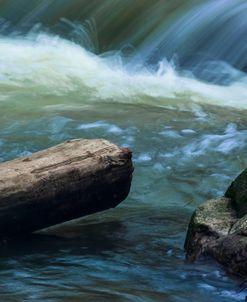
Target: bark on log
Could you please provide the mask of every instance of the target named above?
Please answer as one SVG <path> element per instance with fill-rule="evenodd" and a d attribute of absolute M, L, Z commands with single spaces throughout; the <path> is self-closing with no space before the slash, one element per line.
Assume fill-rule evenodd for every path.
<path fill-rule="evenodd" d="M 2 237 L 30 232 L 86 215 L 114 207 L 126 198 L 129 192 L 131 183 L 133 168 L 131 158 L 131 152 L 127 149 L 122 149 L 107 141 L 99 139 L 95 140 L 82 140 L 78 139 L 69 141 L 59 145 L 34 154 L 28 157 L 17 159 L 0 164 L 0 236 Z"/>

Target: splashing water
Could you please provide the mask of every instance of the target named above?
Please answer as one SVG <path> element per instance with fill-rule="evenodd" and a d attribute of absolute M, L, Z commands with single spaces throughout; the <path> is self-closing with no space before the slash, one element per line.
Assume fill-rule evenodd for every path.
<path fill-rule="evenodd" d="M 117 52 L 106 56 L 96 56 L 75 43 L 56 37 L 45 34 L 35 35 L 31 34 L 24 38 L 0 38 L 1 65 L 0 88 L 2 93 L 1 98 L 13 97 L 13 93 L 30 93 L 40 95 L 67 95 L 75 92 L 82 102 L 86 100 L 99 101 L 107 101 L 127 103 L 150 103 L 154 106 L 179 105 L 191 106 L 191 103 L 204 103 L 222 106 L 230 106 L 243 109 L 247 108 L 247 77 L 244 77 L 228 86 L 220 86 L 201 82 L 197 79 L 184 76 L 175 70 L 172 65 L 166 61 L 161 61 L 157 73 L 145 67 L 135 72 L 130 72 L 123 63 L 121 56 Z"/>

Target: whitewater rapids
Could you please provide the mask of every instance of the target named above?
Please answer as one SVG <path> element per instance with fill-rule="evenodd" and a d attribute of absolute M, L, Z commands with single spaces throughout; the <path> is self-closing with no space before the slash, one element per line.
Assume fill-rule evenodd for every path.
<path fill-rule="evenodd" d="M 73 93 L 82 102 L 101 102 L 140 103 L 155 106 L 190 106 L 194 103 L 210 104 L 218 106 L 229 106 L 238 109 L 247 109 L 247 77 L 243 73 L 232 68 L 230 72 L 239 73 L 238 80 L 224 86 L 203 82 L 197 79 L 187 72 L 180 70 L 171 62 L 164 60 L 159 63 L 159 70 L 154 70 L 146 66 L 139 67 L 135 70 L 125 63 L 120 51 L 112 52 L 101 55 L 95 55 L 76 43 L 56 36 L 45 33 L 34 34 L 32 33 L 25 36 L 0 37 L 0 64 L 1 68 L 0 79 L 1 100 L 6 101 L 14 95 L 23 94 L 38 96 L 52 95 L 57 96 L 68 96 Z"/>

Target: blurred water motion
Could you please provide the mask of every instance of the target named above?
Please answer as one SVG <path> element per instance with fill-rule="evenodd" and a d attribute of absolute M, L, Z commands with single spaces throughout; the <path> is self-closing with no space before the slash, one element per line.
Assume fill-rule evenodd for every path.
<path fill-rule="evenodd" d="M 81 219 L 1 245 L 0 299 L 4 301 L 88 301 L 167 301 L 171 302 L 192 301 L 243 301 L 246 295 L 238 292 L 238 282 L 224 272 L 221 267 L 208 258 L 193 265 L 184 263 L 183 243 L 190 216 L 195 207 L 206 199 L 222 195 L 232 180 L 246 165 L 247 130 L 246 41 L 245 37 L 247 22 L 245 17 L 247 9 L 246 1 L 217 1 L 109 0 L 70 0 L 41 0 L 33 1 L 1 0 L 0 5 L 0 162 L 29 154 L 71 138 L 106 138 L 133 151 L 135 171 L 131 193 L 126 201 L 116 209 Z"/>

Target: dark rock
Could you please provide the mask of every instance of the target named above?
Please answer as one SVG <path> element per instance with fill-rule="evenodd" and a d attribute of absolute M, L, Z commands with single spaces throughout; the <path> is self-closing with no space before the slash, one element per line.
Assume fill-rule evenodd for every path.
<path fill-rule="evenodd" d="M 220 263 L 225 266 L 230 273 L 236 274 L 240 276 L 247 277 L 247 237 L 240 234 L 232 234 L 228 236 L 222 237 L 215 241 L 213 245 L 209 247 L 207 253 L 216 259 Z"/>
<path fill-rule="evenodd" d="M 232 200 L 232 204 L 233 206 L 236 210 L 239 217 L 241 217 L 247 214 L 247 169 L 246 169 L 233 181 L 231 185 L 228 189 L 225 194 L 225 197 L 233 199 Z"/>
<path fill-rule="evenodd" d="M 208 248 L 207 246 L 219 238 L 228 234 L 232 226 L 236 221 L 236 213 L 231 207 L 231 203 L 230 199 L 224 198 L 220 198 L 218 199 L 213 199 L 206 202 L 199 206 L 192 216 L 189 226 L 185 243 L 185 249 L 187 253 L 187 259 L 192 261 L 199 257 L 199 255 L 205 252 Z"/>
<path fill-rule="evenodd" d="M 243 277 L 247 277 L 247 169 L 242 173 L 241 173 L 231 185 L 227 191 L 224 197 L 207 201 L 198 207 L 193 214 L 189 225 L 185 244 L 186 256 L 189 261 L 193 261 L 197 259 L 202 255 L 207 255 L 211 256 L 226 267 L 228 271 Z"/>

